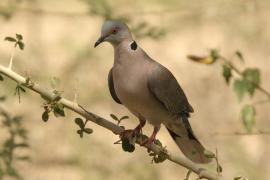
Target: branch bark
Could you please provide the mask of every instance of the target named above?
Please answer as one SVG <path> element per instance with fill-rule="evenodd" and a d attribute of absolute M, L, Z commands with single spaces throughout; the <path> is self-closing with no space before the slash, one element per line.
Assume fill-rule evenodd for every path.
<path fill-rule="evenodd" d="M 124 130 L 124 129 L 108 120 L 90 112 L 87 112 L 83 109 L 82 109 L 80 105 L 65 98 L 61 98 L 58 103 L 61 103 L 68 109 L 75 112 L 85 118 L 111 131 L 115 134 L 120 135 Z M 221 180 L 224 178 L 221 176 L 217 174 L 219 173 L 212 172 L 199 166 L 199 165 L 194 163 L 187 159 L 182 157 L 178 157 L 168 152 L 166 152 L 166 159 L 170 160 L 170 161 L 175 163 L 188 169 L 199 175 L 200 178 L 203 178 L 211 180 Z M 50 92 L 46 89 L 36 83 L 32 82 L 30 82 L 32 83 L 27 85 L 27 79 L 8 68 L 4 67 L 5 66 L 0 65 L 0 73 L 31 90 L 39 94 L 43 97 L 47 99 L 53 100 L 56 96 L 53 92 Z M 155 153 L 158 154 L 163 151 L 163 147 L 153 144 L 152 143 L 151 147 L 145 146 L 144 147 L 149 149 Z M 140 140 L 137 140 L 137 143 L 140 144 Z"/>

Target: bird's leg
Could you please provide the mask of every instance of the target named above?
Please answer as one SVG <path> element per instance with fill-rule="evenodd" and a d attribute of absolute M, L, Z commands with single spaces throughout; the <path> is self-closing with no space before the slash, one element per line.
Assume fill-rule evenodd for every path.
<path fill-rule="evenodd" d="M 139 125 L 138 125 L 133 129 L 129 129 L 124 131 L 121 136 L 124 137 L 129 137 L 127 138 L 131 139 L 140 133 L 142 129 L 145 125 L 146 121 L 145 118 L 144 118 L 140 116 L 139 119 L 140 122 Z"/>
<path fill-rule="evenodd" d="M 142 143 L 141 145 L 145 145 L 149 146 L 156 140 L 156 136 L 157 134 L 160 129 L 161 125 L 156 125 L 158 126 L 154 126 L 154 129 L 152 135 L 147 139 L 143 142 Z"/>

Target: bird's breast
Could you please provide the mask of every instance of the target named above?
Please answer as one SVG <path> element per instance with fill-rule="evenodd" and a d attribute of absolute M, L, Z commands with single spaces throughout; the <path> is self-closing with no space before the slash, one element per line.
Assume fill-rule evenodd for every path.
<path fill-rule="evenodd" d="M 125 65 L 123 64 L 115 66 L 113 68 L 114 87 L 117 95 L 123 105 L 127 107 L 134 115 L 139 116 L 139 115 L 144 117 L 152 124 L 159 124 L 163 120 L 165 115 L 167 116 L 167 112 L 165 112 L 163 107 L 157 101 L 149 91 L 147 84 L 147 80 L 149 69 L 147 64 L 142 65 L 138 63 L 134 63 L 131 65 Z"/>

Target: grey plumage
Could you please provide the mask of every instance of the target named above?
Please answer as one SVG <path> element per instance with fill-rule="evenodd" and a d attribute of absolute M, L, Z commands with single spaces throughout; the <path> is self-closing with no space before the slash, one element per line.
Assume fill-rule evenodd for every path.
<path fill-rule="evenodd" d="M 117 103 L 122 104 L 130 110 L 130 111 L 141 120 L 145 119 L 155 127 L 151 138 L 155 138 L 155 136 L 160 127 L 160 124 L 164 124 L 172 137 L 186 157 L 195 162 L 206 163 L 210 161 L 204 154 L 205 149 L 198 140 L 192 130 L 188 121 L 189 115 L 193 110 L 186 97 L 184 92 L 171 72 L 163 66 L 149 57 L 137 44 L 133 39 L 128 27 L 120 21 L 106 21 L 102 28 L 101 36 L 94 46 L 96 46 L 105 41 L 110 42 L 114 48 L 114 64 L 108 75 L 108 82 L 111 95 Z"/>

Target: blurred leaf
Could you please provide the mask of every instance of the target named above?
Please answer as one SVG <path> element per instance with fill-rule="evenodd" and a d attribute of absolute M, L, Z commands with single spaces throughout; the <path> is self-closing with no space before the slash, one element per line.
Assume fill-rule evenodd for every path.
<path fill-rule="evenodd" d="M 82 119 L 80 118 L 75 118 L 75 122 L 82 130 L 84 127 L 84 123 Z"/>
<path fill-rule="evenodd" d="M 243 77 L 246 82 L 247 80 L 247 90 L 251 96 L 254 94 L 255 90 L 260 84 L 260 72 L 259 70 L 254 68 L 255 69 L 247 68 L 243 73 Z"/>
<path fill-rule="evenodd" d="M 5 39 L 5 41 L 16 42 L 17 40 L 15 38 L 11 37 L 7 36 L 9 37 L 5 37 L 4 41 Z"/>
<path fill-rule="evenodd" d="M 59 87 L 60 83 L 61 82 L 59 78 L 55 77 L 52 77 L 51 82 L 50 81 L 51 86 L 53 89 L 57 89 Z"/>
<path fill-rule="evenodd" d="M 0 75 L 0 81 L 4 81 L 4 79 L 2 75 Z"/>
<path fill-rule="evenodd" d="M 65 115 L 64 109 L 64 105 L 62 103 L 58 103 L 54 106 L 53 111 L 55 116 L 57 117 L 61 116 L 64 117 Z"/>
<path fill-rule="evenodd" d="M 235 53 L 238 58 L 243 62 L 244 62 L 244 59 L 242 53 L 240 51 L 236 51 Z"/>
<path fill-rule="evenodd" d="M 202 56 L 188 55 L 187 58 L 196 62 L 204 64 L 213 64 L 215 62 L 213 58 L 210 56 Z"/>
<path fill-rule="evenodd" d="M 234 81 L 234 90 L 237 96 L 239 101 L 240 101 L 242 100 L 244 96 L 247 91 L 247 85 L 248 85 L 246 81 L 244 80 L 243 80 L 238 79 Z"/>
<path fill-rule="evenodd" d="M 22 40 L 23 38 L 24 37 L 20 34 L 16 34 L 16 38 L 19 40 Z"/>
<path fill-rule="evenodd" d="M 216 49 L 211 49 L 210 51 L 210 55 L 213 59 L 214 62 L 218 59 L 220 58 L 219 51 Z"/>
<path fill-rule="evenodd" d="M 224 77 L 227 84 L 229 84 L 230 80 L 232 76 L 231 67 L 228 65 L 227 64 L 223 64 L 223 77 Z"/>
<path fill-rule="evenodd" d="M 24 50 L 25 45 L 24 44 L 22 41 L 18 41 L 19 48 L 22 50 Z"/>
<path fill-rule="evenodd" d="M 254 128 L 255 124 L 255 117 L 256 113 L 255 109 L 253 105 L 245 105 L 242 110 L 241 115 L 242 113 L 242 120 L 245 127 L 248 133 L 251 133 L 253 128 Z"/>
<path fill-rule="evenodd" d="M 18 87 L 19 89 L 20 90 L 25 93 L 26 91 L 23 87 L 19 85 Z"/>
<path fill-rule="evenodd" d="M 114 119 L 114 120 L 119 121 L 118 117 L 116 115 L 112 114 L 109 115 Z"/>
<path fill-rule="evenodd" d="M 19 177 L 19 175 L 16 169 L 12 167 L 9 167 L 8 170 L 8 175 L 14 177 Z"/>
<path fill-rule="evenodd" d="M 16 159 L 23 161 L 30 161 L 30 157 L 28 156 L 18 156 L 20 157 L 16 157 Z"/>
<path fill-rule="evenodd" d="M 42 120 L 45 122 L 47 122 L 49 118 L 49 114 L 46 110 L 45 112 L 43 112 L 42 116 Z"/>
<path fill-rule="evenodd" d="M 0 102 L 3 101 L 7 100 L 6 99 L 6 96 L 0 96 Z"/>
<path fill-rule="evenodd" d="M 133 152 L 135 149 L 135 147 L 132 143 L 131 145 L 128 138 L 122 138 L 122 149 L 126 152 Z"/>
<path fill-rule="evenodd" d="M 128 119 L 130 117 L 128 116 L 124 116 L 119 119 L 121 120 Z"/>
<path fill-rule="evenodd" d="M 217 166 L 217 170 L 215 170 L 219 173 L 222 173 L 223 169 L 219 163 Z"/>
<path fill-rule="evenodd" d="M 90 128 L 84 128 L 83 131 L 88 134 L 94 133 L 92 132 L 94 131 Z"/>
<path fill-rule="evenodd" d="M 212 152 L 208 150 L 205 149 L 204 152 L 205 157 L 210 158 L 208 159 L 212 158 L 211 159 L 216 157 L 216 155 Z"/>

